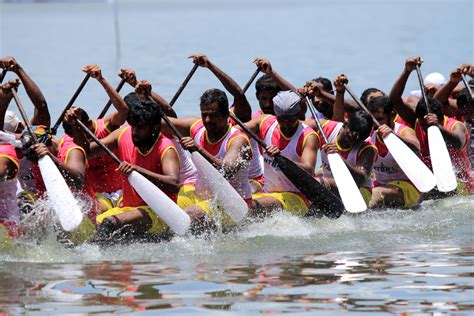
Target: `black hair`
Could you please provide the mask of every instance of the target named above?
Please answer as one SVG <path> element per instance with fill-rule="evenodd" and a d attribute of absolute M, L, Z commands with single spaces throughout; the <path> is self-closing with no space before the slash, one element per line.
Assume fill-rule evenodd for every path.
<path fill-rule="evenodd" d="M 426 96 L 427 99 L 430 106 L 430 112 L 435 114 L 437 115 L 441 115 L 443 114 L 442 109 L 442 105 L 438 100 L 433 98 L 429 96 Z M 428 114 L 428 110 L 427 108 L 423 97 L 421 97 L 416 106 L 415 112 L 416 118 L 420 119 L 424 118 L 424 116 Z"/>
<path fill-rule="evenodd" d="M 318 83 L 319 83 L 322 85 L 324 90 L 329 93 L 334 94 L 333 87 L 331 82 L 329 79 L 322 77 L 318 77 L 311 80 Z"/>
<path fill-rule="evenodd" d="M 376 88 L 366 88 L 362 93 L 360 99 L 360 100 L 366 107 L 368 104 L 368 96 L 372 93 L 380 92 L 381 94 L 382 92 L 383 96 L 387 95 L 382 91 Z"/>
<path fill-rule="evenodd" d="M 224 115 L 228 114 L 229 110 L 229 104 L 228 99 L 226 95 L 222 90 L 216 89 L 210 89 L 206 91 L 205 91 L 201 97 L 200 100 L 200 106 L 202 106 L 209 105 L 214 103 L 218 105 L 219 112 Z"/>
<path fill-rule="evenodd" d="M 393 110 L 393 106 L 389 97 L 385 96 L 379 96 L 381 97 L 377 97 L 371 98 L 367 105 L 367 107 L 370 112 L 374 112 L 380 108 L 383 108 L 384 113 L 390 116 Z"/>
<path fill-rule="evenodd" d="M 460 91 L 457 95 L 456 98 L 457 102 L 457 106 L 460 107 L 464 108 L 471 105 L 472 107 L 473 103 L 473 100 L 467 88 L 466 87 Z"/>
<path fill-rule="evenodd" d="M 369 137 L 371 131 L 373 127 L 373 120 L 371 116 L 367 113 L 363 111 L 357 111 L 350 115 L 348 122 L 348 126 L 352 133 L 358 134 L 360 140 L 364 140 Z"/>
<path fill-rule="evenodd" d="M 64 120 L 62 122 L 62 126 L 64 130 L 66 135 L 73 137 L 73 133 L 74 127 L 68 123 Z M 87 124 L 90 118 L 86 111 L 81 108 L 77 108 L 79 111 L 80 118 L 79 116 L 79 118 L 82 123 Z M 76 107 L 71 107 L 74 108 Z"/>
<path fill-rule="evenodd" d="M 135 92 L 132 92 L 123 98 L 129 109 L 128 113 L 127 122 L 131 125 L 143 124 L 148 125 L 160 125 L 162 117 L 161 111 L 158 104 L 147 100 L 146 101 L 142 101 Z"/>
<path fill-rule="evenodd" d="M 282 90 L 274 79 L 268 74 L 265 74 L 262 76 L 257 80 L 255 85 L 256 93 L 260 93 L 265 90 L 270 90 L 276 93 L 280 92 Z"/>

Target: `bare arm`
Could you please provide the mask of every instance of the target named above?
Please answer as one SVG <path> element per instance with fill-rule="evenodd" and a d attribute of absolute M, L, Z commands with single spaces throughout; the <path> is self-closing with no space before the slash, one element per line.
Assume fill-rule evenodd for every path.
<path fill-rule="evenodd" d="M 332 120 L 342 122 L 344 122 L 345 118 L 344 116 L 345 112 L 345 103 L 344 98 L 345 88 L 344 84 L 348 84 L 348 80 L 345 75 L 341 74 L 341 75 L 337 76 L 334 81 L 334 85 L 336 90 L 336 96 L 333 109 L 333 116 Z"/>
<path fill-rule="evenodd" d="M 308 173 L 313 174 L 316 163 L 317 158 L 317 154 L 319 147 L 319 143 L 318 136 L 315 134 L 312 135 L 308 136 L 301 156 L 301 162 L 297 162 L 296 164 L 300 166 L 300 167 L 308 172 Z"/>
<path fill-rule="evenodd" d="M 351 166 L 346 163 L 355 181 L 359 187 L 364 185 L 365 182 L 371 175 L 376 158 L 377 151 L 372 145 L 363 150 L 357 162 L 356 166 Z"/>

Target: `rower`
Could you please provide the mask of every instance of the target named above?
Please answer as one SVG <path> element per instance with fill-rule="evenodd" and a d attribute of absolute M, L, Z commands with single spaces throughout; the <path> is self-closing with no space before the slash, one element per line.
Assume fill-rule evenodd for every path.
<path fill-rule="evenodd" d="M 375 163 L 374 168 L 375 181 L 371 199 L 369 204 L 369 208 L 387 207 L 396 207 L 411 208 L 417 205 L 420 199 L 420 193 L 414 186 L 400 168 L 382 140 L 392 131 L 401 139 L 417 154 L 420 152 L 420 145 L 414 130 L 407 126 L 394 121 L 395 113 L 393 109 L 389 98 L 385 96 L 370 97 L 367 108 L 381 125 L 380 127 L 372 132 L 371 141 L 377 147 L 378 153 L 378 158 Z"/>
<path fill-rule="evenodd" d="M 252 120 L 245 124 L 269 145 L 266 149 L 264 171 L 265 182 L 263 192 L 254 194 L 253 198 L 256 205 L 252 215 L 257 216 L 265 216 L 277 208 L 281 208 L 293 214 L 303 216 L 308 212 L 309 202 L 301 193 L 273 163 L 272 157 L 281 154 L 294 161 L 297 165 L 311 174 L 314 172 L 318 147 L 318 138 L 314 130 L 307 126 L 298 119 L 301 113 L 301 99 L 299 95 L 290 91 L 281 91 L 272 99 L 276 116 L 264 115 Z"/>
<path fill-rule="evenodd" d="M 172 199 L 176 202 L 176 195 L 179 190 L 179 158 L 172 141 L 161 132 L 161 115 L 157 104 L 140 99 L 137 92 L 131 92 L 123 99 L 129 109 L 127 120 L 128 125 L 114 131 L 100 141 L 110 149 L 116 151 L 117 155 L 122 162 L 117 168 L 123 175 L 128 176 L 134 170 L 139 171 Z M 97 216 L 98 227 L 97 232 L 97 240 L 101 242 L 110 242 L 123 241 L 123 237 L 138 238 L 148 238 L 168 230 L 168 226 L 147 206 L 143 200 L 133 188 L 127 179 L 122 182 L 123 198 L 121 204 Z M 87 137 L 79 131 L 79 127 L 74 125 L 77 137 L 82 136 L 81 146 L 85 147 L 89 157 L 93 157 L 102 151 L 96 143 L 90 143 Z M 78 118 L 76 108 L 67 112 L 65 118 L 70 124 L 74 124 L 74 120 Z M 117 239 L 111 240 L 112 236 L 116 235 Z"/>
<path fill-rule="evenodd" d="M 408 126 L 414 129 L 420 145 L 420 157 L 425 164 L 431 168 L 431 159 L 429 151 L 427 132 L 428 127 L 432 125 L 438 125 L 447 147 L 458 181 L 457 194 L 469 194 L 474 192 L 474 178 L 471 173 L 471 165 L 468 152 L 469 142 L 469 134 L 467 128 L 462 122 L 450 117 L 445 116 L 443 112 L 443 106 L 439 101 L 431 97 L 427 97 L 431 113 L 428 113 L 427 106 L 423 98 L 418 101 L 415 108 L 413 108 L 402 101 L 402 94 L 405 88 L 406 83 L 411 72 L 415 69 L 417 65 L 421 65 L 422 62 L 420 57 L 411 57 L 406 60 L 404 70 L 394 85 L 390 94 L 390 100 L 402 119 L 406 122 Z"/>

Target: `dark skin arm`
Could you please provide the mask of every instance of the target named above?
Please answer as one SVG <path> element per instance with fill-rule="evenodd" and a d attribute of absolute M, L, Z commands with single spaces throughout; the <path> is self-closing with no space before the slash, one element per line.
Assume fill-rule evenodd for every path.
<path fill-rule="evenodd" d="M 104 124 L 110 131 L 114 130 L 118 128 L 125 123 L 128 115 L 128 107 L 123 100 L 119 94 L 107 81 L 102 75 L 101 70 L 99 66 L 93 64 L 89 64 L 82 69 L 85 73 L 89 74 L 92 78 L 96 79 L 103 87 L 113 104 L 117 111 L 116 111 L 104 117 Z"/>
<path fill-rule="evenodd" d="M 15 79 L 8 82 L 0 86 L 0 130 L 4 131 L 3 130 L 4 121 L 6 112 L 13 96 L 14 95 L 10 92 L 13 87 L 17 87 L 19 83 L 19 79 Z"/>
<path fill-rule="evenodd" d="M 415 112 L 413 107 L 409 106 L 403 101 L 402 96 L 404 90 L 408 79 L 412 71 L 416 69 L 416 65 L 421 65 L 422 61 L 420 57 L 410 57 L 406 60 L 404 69 L 400 76 L 394 84 L 390 93 L 390 99 L 392 103 L 394 108 L 403 120 L 408 123 L 410 127 L 414 128 L 416 120 Z"/>
<path fill-rule="evenodd" d="M 451 72 L 449 81 L 438 89 L 434 96 L 434 98 L 441 102 L 443 105 L 443 111 L 445 115 L 452 116 L 459 114 L 463 115 L 458 112 L 458 108 L 456 102 L 451 102 L 450 98 L 454 91 L 462 80 L 462 74 L 467 74 L 471 73 L 472 66 L 468 64 L 464 64 L 460 67 L 455 69 Z"/>
<path fill-rule="evenodd" d="M 446 143 L 457 149 L 463 149 L 466 144 L 467 139 L 466 138 L 466 128 L 464 124 L 455 124 L 453 131 L 448 130 L 439 124 L 439 118 L 434 113 L 430 113 L 425 116 L 425 121 L 428 126 L 434 125 L 438 126 L 441 132 Z"/>
<path fill-rule="evenodd" d="M 132 171 L 136 171 L 140 173 L 144 176 L 159 188 L 165 191 L 173 193 L 178 193 L 180 188 L 179 179 L 179 159 L 176 150 L 168 150 L 164 155 L 161 162 L 163 174 L 159 174 L 130 163 L 125 161 L 120 164 L 117 169 L 119 171 L 128 177 Z"/>
<path fill-rule="evenodd" d="M 414 130 L 410 128 L 406 128 L 402 130 L 401 135 L 398 135 L 403 142 L 415 153 L 418 154 L 420 151 L 420 145 L 418 139 Z M 377 129 L 377 133 L 378 133 L 380 138 L 383 139 L 391 133 L 393 132 L 391 128 L 384 124 Z"/>
<path fill-rule="evenodd" d="M 120 78 L 125 79 L 128 84 L 135 88 L 136 92 L 139 93 L 140 97 L 144 99 L 146 95 L 150 95 L 156 103 L 160 105 L 166 115 L 172 117 L 177 117 L 176 113 L 165 99 L 161 96 L 152 90 L 151 85 L 148 81 L 144 80 L 138 82 L 136 76 L 134 69 L 121 69 L 120 75 L 119 73 Z"/>
<path fill-rule="evenodd" d="M 32 102 L 35 108 L 33 117 L 29 120 L 31 125 L 44 125 L 48 127 L 50 126 L 50 122 L 51 120 L 49 111 L 46 100 L 40 89 L 13 57 L 8 56 L 0 59 L 0 68 L 4 68 L 14 72 L 17 74 L 24 86 L 28 96 Z"/>
<path fill-rule="evenodd" d="M 197 64 L 202 67 L 208 68 L 218 79 L 222 83 L 225 88 L 234 98 L 234 102 L 232 106 L 234 110 L 234 114 L 241 120 L 245 123 L 251 119 L 251 108 L 249 103 L 245 95 L 239 85 L 229 76 L 225 73 L 218 67 L 210 61 L 206 55 L 202 54 L 196 54 L 189 57 L 192 58 L 193 62 Z"/>
<path fill-rule="evenodd" d="M 333 112 L 333 120 L 341 122 L 344 122 L 345 118 L 344 117 L 345 110 L 344 101 L 345 86 L 343 85 L 348 83 L 348 79 L 345 75 L 341 74 L 342 75 L 337 76 L 334 81 L 334 85 L 336 90 L 336 98 L 334 103 Z"/>
<path fill-rule="evenodd" d="M 66 181 L 69 186 L 79 191 L 83 187 L 85 182 L 86 164 L 86 158 L 83 151 L 79 149 L 74 149 L 70 151 L 66 163 L 62 163 L 55 155 L 51 154 L 46 145 L 41 143 L 38 143 L 31 146 L 31 150 L 34 152 L 35 156 L 39 159 L 44 156 L 49 155 L 56 165 Z"/>

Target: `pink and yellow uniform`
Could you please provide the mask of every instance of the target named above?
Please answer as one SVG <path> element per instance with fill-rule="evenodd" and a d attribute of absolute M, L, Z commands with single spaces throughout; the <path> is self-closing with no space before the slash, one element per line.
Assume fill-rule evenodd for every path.
<path fill-rule="evenodd" d="M 265 180 L 263 192 L 252 195 L 254 199 L 268 196 L 277 199 L 284 209 L 294 214 L 303 216 L 307 213 L 309 202 L 293 184 L 288 179 L 273 162 L 273 159 L 265 154 L 264 157 L 264 176 Z M 313 129 L 301 122 L 294 135 L 289 138 L 281 133 L 276 116 L 266 115 L 260 123 L 259 132 L 260 130 L 260 138 L 264 140 L 267 145 L 271 144 L 276 146 L 280 151 L 282 155 L 296 162 L 300 162 L 302 153 L 307 139 L 311 134 L 317 136 Z"/>
<path fill-rule="evenodd" d="M 171 139 L 161 133 L 152 147 L 147 153 L 143 153 L 133 144 L 132 137 L 132 131 L 130 126 L 127 126 L 122 129 L 117 141 L 118 147 L 116 152 L 119 159 L 141 167 L 157 174 L 163 174 L 162 165 L 162 159 L 168 150 L 172 150 L 177 151 Z M 166 231 L 167 227 L 161 219 L 157 217 L 155 213 L 150 209 L 131 185 L 128 180 L 124 179 L 122 183 L 123 197 L 120 207 L 113 208 L 96 217 L 99 224 L 107 217 L 114 215 L 122 214 L 135 209 L 141 209 L 145 211 L 151 219 L 152 223 L 149 233 L 154 233 Z M 177 195 L 169 192 L 162 191 L 176 203 Z"/>
<path fill-rule="evenodd" d="M 341 156 L 349 165 L 354 166 L 358 165 L 358 160 L 364 150 L 371 148 L 377 149 L 372 143 L 369 138 L 363 141 L 356 146 L 346 149 L 341 148 L 338 143 L 338 137 L 344 123 L 330 120 L 326 120 L 322 125 L 323 131 L 327 137 L 330 143 L 334 143 L 337 147 L 338 151 Z M 360 188 L 361 194 L 368 205 L 371 197 L 371 192 L 373 185 L 372 179 L 368 177 Z M 328 160 L 327 155 L 324 151 L 321 152 L 322 172 L 322 176 L 327 177 L 332 177 L 332 172 L 331 172 Z M 323 146 L 323 141 L 320 137 L 320 146 Z"/>
<path fill-rule="evenodd" d="M 404 207 L 409 208 L 415 206 L 419 202 L 420 194 L 418 191 L 413 185 L 405 174 L 398 165 L 378 134 L 373 130 L 371 137 L 371 142 L 377 147 L 378 153 L 378 158 L 374 164 L 374 173 L 375 177 L 374 186 L 387 185 L 392 185 L 397 187 L 402 191 L 404 199 Z M 395 122 L 394 125 L 393 132 L 397 135 L 401 137 L 405 131 L 413 131 L 411 128 L 405 125 Z"/>
<path fill-rule="evenodd" d="M 20 219 L 20 214 L 16 199 L 17 183 L 17 178 L 9 180 L 0 180 L 0 224 L 4 226 L 11 237 L 18 235 L 18 226 Z M 19 160 L 15 148 L 9 144 L 0 144 L 0 159 L 8 161 L 5 162 L 12 162 L 16 167 L 15 178 L 18 174 L 19 166 Z"/>
<path fill-rule="evenodd" d="M 447 143 L 447 147 L 458 179 L 458 193 L 463 194 L 469 194 L 474 193 L 474 178 L 471 172 L 471 163 L 469 157 L 469 133 L 466 128 L 466 139 L 464 147 L 461 149 L 457 149 Z M 427 133 L 426 132 L 417 120 L 415 124 L 415 129 L 416 135 L 420 143 L 420 157 L 425 164 L 430 168 L 432 168 L 429 150 Z M 449 131 L 453 131 L 456 125 L 463 123 L 453 118 L 445 116 L 441 125 Z"/>
<path fill-rule="evenodd" d="M 123 178 L 119 171 L 117 171 L 117 165 L 109 156 L 105 154 L 100 155 L 89 160 L 89 168 L 87 174 L 87 180 L 92 186 L 95 192 L 103 193 L 104 192 L 110 193 L 115 192 L 121 189 Z M 95 128 L 94 134 L 100 139 L 104 138 L 110 134 L 110 132 L 105 125 L 103 119 L 93 120 Z"/>
<path fill-rule="evenodd" d="M 206 130 L 200 118 L 190 127 L 190 134 L 196 143 L 218 159 L 223 159 L 226 155 L 231 142 L 237 138 L 241 137 L 245 139 L 250 147 L 250 142 L 246 134 L 232 126 L 232 123 L 228 123 L 226 132 L 217 142 L 213 143 L 209 140 Z M 198 174 L 196 181 L 196 187 L 195 192 L 189 192 L 186 200 L 183 200 L 183 205 L 180 207 L 187 207 L 193 205 L 197 205 L 206 213 L 211 214 L 212 211 L 209 207 L 210 199 L 213 197 L 211 192 L 207 189 L 203 180 Z M 244 166 L 237 172 L 229 182 L 248 204 L 250 207 L 252 202 L 252 190 L 249 181 L 249 166 Z M 225 224 L 233 224 L 227 220 Z"/>

